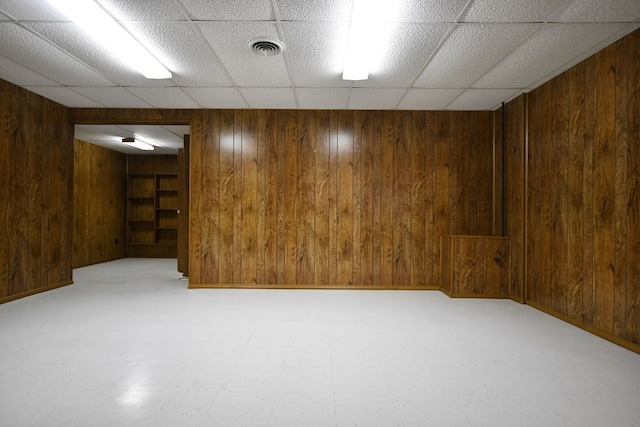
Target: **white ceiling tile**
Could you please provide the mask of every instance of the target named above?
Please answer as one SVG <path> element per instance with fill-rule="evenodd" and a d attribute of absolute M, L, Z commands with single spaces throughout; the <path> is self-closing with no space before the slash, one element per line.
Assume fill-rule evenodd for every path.
<path fill-rule="evenodd" d="M 499 107 L 502 102 L 506 102 L 522 91 L 515 89 L 467 89 L 451 103 L 446 108 L 449 110 L 460 110 L 464 111 L 483 110 L 493 110 Z"/>
<path fill-rule="evenodd" d="M 9 17 L 8 17 L 2 13 L 0 11 L 0 21 L 5 21 L 9 20 Z"/>
<path fill-rule="evenodd" d="M 74 87 L 73 90 L 88 98 L 93 100 L 108 108 L 149 108 L 152 106 L 134 95 L 124 88 L 120 87 Z"/>
<path fill-rule="evenodd" d="M 470 85 L 483 75 L 492 67 L 521 43 L 539 26 L 535 24 L 464 24 L 458 26 L 434 56 L 415 83 L 413 87 L 445 88 L 466 87 Z"/>
<path fill-rule="evenodd" d="M 296 91 L 299 107 L 302 109 L 346 109 L 350 91 L 350 88 L 297 88 Z"/>
<path fill-rule="evenodd" d="M 225 67 L 234 78 L 234 83 L 239 86 L 254 87 L 266 86 L 277 87 L 289 87 L 291 84 L 282 54 L 274 56 L 262 56 L 255 53 L 248 46 L 249 41 L 257 37 L 278 38 L 278 34 L 274 23 L 265 22 L 203 22 L 197 24 Z"/>
<path fill-rule="evenodd" d="M 103 106 L 95 101 L 89 99 L 69 88 L 60 86 L 52 87 L 30 86 L 25 86 L 26 89 L 37 94 L 68 107 L 79 108 L 98 108 Z"/>
<path fill-rule="evenodd" d="M 68 21 L 68 18 L 46 0 L 0 0 L 0 10 L 13 18 L 17 20 L 31 20 L 54 21 Z"/>
<path fill-rule="evenodd" d="M 90 68 L 67 55 L 46 41 L 16 24 L 10 23 L 0 25 L 0 41 L 0 54 L 28 68 L 38 71 L 52 80 L 65 85 L 86 86 L 108 86 L 113 84 Z"/>
<path fill-rule="evenodd" d="M 138 0 L 134 1 L 128 0 L 98 0 L 98 3 L 118 21 L 177 21 L 186 19 L 181 10 L 176 4 L 175 0 Z"/>
<path fill-rule="evenodd" d="M 229 86 L 233 83 L 224 67 L 216 58 L 211 48 L 197 31 L 192 23 L 182 22 L 144 22 L 128 24 L 125 26 L 140 40 L 145 43 L 159 60 L 173 72 L 172 80 L 179 86 Z"/>
<path fill-rule="evenodd" d="M 0 76 L 5 80 L 19 86 L 56 86 L 56 83 L 39 73 L 27 68 L 4 56 L 0 56 Z"/>
<path fill-rule="evenodd" d="M 474 0 L 462 19 L 463 22 L 529 22 L 536 23 L 545 21 L 555 12 L 560 8 L 570 3 L 573 0 Z"/>
<path fill-rule="evenodd" d="M 242 95 L 247 101 L 250 108 L 279 109 L 293 109 L 297 108 L 295 96 L 293 89 L 289 88 L 239 88 Z"/>
<path fill-rule="evenodd" d="M 285 54 L 290 62 L 293 82 L 295 86 L 310 87 L 350 87 L 352 82 L 342 80 L 342 71 L 349 28 L 349 24 L 345 23 L 318 22 L 310 22 L 282 23 L 284 38 L 286 45 Z"/>
<path fill-rule="evenodd" d="M 552 17 L 553 21 L 564 22 L 634 22 L 640 18 L 640 1 L 636 0 L 615 0 L 611 1 L 595 0 L 575 0 L 567 8 L 563 9 L 557 14 Z"/>
<path fill-rule="evenodd" d="M 196 102 L 187 95 L 184 92 L 181 88 L 175 87 L 131 87 L 127 89 L 138 97 L 150 104 L 152 107 L 159 108 L 183 108 L 187 109 L 200 107 Z"/>
<path fill-rule="evenodd" d="M 113 52 L 90 36 L 80 27 L 74 23 L 63 22 L 65 23 L 32 23 L 26 24 L 30 29 L 47 39 L 82 63 L 87 65 L 109 79 L 109 85 L 141 86 L 148 85 L 172 85 L 169 80 L 153 80 L 147 79 L 136 70 L 116 56 Z M 80 86 L 80 84 L 68 82 L 66 83 Z M 96 86 L 94 83 L 87 86 Z"/>
<path fill-rule="evenodd" d="M 276 0 L 279 13 L 280 19 L 284 21 L 311 22 L 349 22 L 353 6 L 353 0 L 309 0 L 301 2 L 300 0 Z"/>
<path fill-rule="evenodd" d="M 621 28 L 625 24 L 546 24 L 530 38 L 494 67 L 472 86 L 479 88 L 525 88 L 545 77 L 551 72 L 560 68 L 566 63 L 571 61 L 600 40 L 606 38 Z"/>
<path fill-rule="evenodd" d="M 420 0 L 406 0 L 402 2 L 403 8 L 399 13 L 398 22 L 423 22 L 427 23 L 446 22 L 455 22 L 467 4 L 469 0 L 432 0 L 428 1 Z"/>
<path fill-rule="evenodd" d="M 429 58 L 447 32 L 451 28 L 451 24 L 387 24 L 381 27 L 380 31 L 390 33 L 390 42 L 388 46 L 380 49 L 382 58 L 372 69 L 368 80 L 354 82 L 354 86 L 361 87 L 407 87 L 413 83 Z"/>
<path fill-rule="evenodd" d="M 378 110 L 390 110 L 396 107 L 406 91 L 405 89 L 389 89 L 367 88 L 354 88 L 352 89 L 347 109 Z"/>
<path fill-rule="evenodd" d="M 461 89 L 410 89 L 404 97 L 398 106 L 398 109 L 407 110 L 442 110 L 464 91 Z"/>
<path fill-rule="evenodd" d="M 188 11 L 193 19 L 203 21 L 203 20 L 222 21 L 239 20 L 262 21 L 275 19 L 272 8 L 271 0 L 229 0 L 221 1 L 199 0 L 180 0 Z"/>
<path fill-rule="evenodd" d="M 248 105 L 242 97 L 237 88 L 233 87 L 185 87 L 184 89 L 186 93 L 203 107 L 205 108 L 226 109 L 239 109 L 248 108 Z"/>

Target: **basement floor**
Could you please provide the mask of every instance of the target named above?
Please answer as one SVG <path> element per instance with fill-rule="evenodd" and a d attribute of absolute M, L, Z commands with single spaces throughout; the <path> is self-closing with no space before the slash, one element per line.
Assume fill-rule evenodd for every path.
<path fill-rule="evenodd" d="M 263 290 L 189 289 L 175 269 L 175 260 L 125 259 L 74 270 L 74 285 L 0 305 L 0 426 L 413 426 L 640 426 L 640 356 L 530 307 L 507 300 L 450 299 L 438 291 Z"/>

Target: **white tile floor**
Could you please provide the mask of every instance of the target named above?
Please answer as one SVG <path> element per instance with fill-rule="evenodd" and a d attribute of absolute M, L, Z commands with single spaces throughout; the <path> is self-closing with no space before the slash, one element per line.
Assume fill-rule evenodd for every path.
<path fill-rule="evenodd" d="M 75 285 L 0 305 L 0 426 L 421 426 L 640 426 L 640 356 L 531 308 L 506 300 L 450 299 L 439 292 L 307 290 L 188 290 L 175 269 L 175 260 L 123 260 L 75 270 Z"/>

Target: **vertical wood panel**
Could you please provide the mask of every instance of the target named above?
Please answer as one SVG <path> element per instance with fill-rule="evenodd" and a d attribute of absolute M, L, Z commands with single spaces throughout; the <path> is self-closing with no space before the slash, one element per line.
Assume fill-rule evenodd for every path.
<path fill-rule="evenodd" d="M 315 274 L 315 223 L 314 219 L 315 203 L 314 178 L 315 164 L 315 123 L 313 113 L 306 111 L 299 112 L 300 118 L 297 158 L 298 163 L 297 168 L 298 172 L 296 222 L 298 227 L 297 240 L 297 274 L 296 283 L 305 284 L 314 284 Z"/>
<path fill-rule="evenodd" d="M 551 87 L 553 92 L 552 119 L 552 139 L 555 143 L 550 160 L 550 170 L 551 184 L 549 189 L 551 196 L 551 241 L 550 300 L 553 308 L 560 312 L 566 312 L 567 306 L 568 252 L 567 240 L 568 184 L 569 140 L 569 74 L 565 73 L 553 80 Z"/>
<path fill-rule="evenodd" d="M 427 240 L 425 228 L 426 224 L 426 176 L 427 172 L 426 165 L 426 138 L 425 134 L 426 124 L 426 117 L 424 112 L 413 112 L 411 118 L 412 131 L 411 166 L 411 221 L 410 219 L 412 241 L 411 242 L 411 278 L 410 283 L 415 286 L 425 286 L 425 282 L 426 274 L 425 270 L 426 250 L 427 244 L 432 242 Z"/>
<path fill-rule="evenodd" d="M 352 116 L 353 112 L 346 112 L 340 111 L 338 115 L 338 172 L 337 180 L 338 184 L 337 205 L 337 246 L 338 250 L 337 265 L 337 285 L 342 286 L 348 286 L 353 285 L 353 203 L 354 179 L 353 167 L 354 151 L 353 136 L 354 132 Z"/>
<path fill-rule="evenodd" d="M 265 114 L 265 147 L 266 155 L 265 164 L 265 229 L 264 233 L 265 279 L 264 283 L 270 285 L 278 283 L 278 225 L 279 218 L 278 214 L 279 186 L 278 161 L 278 119 L 274 111 L 267 111 Z"/>
<path fill-rule="evenodd" d="M 360 148 L 361 156 L 360 187 L 361 191 L 360 210 L 361 214 L 360 231 L 360 279 L 362 285 L 371 285 L 375 283 L 373 265 L 374 243 L 374 222 L 373 218 L 374 196 L 374 144 L 373 140 L 374 136 L 374 118 L 372 112 L 361 112 L 360 127 Z"/>
<path fill-rule="evenodd" d="M 569 101 L 570 114 L 568 142 L 569 146 L 568 158 L 569 162 L 568 167 L 568 233 L 567 239 L 568 245 L 567 314 L 575 320 L 580 320 L 582 311 L 583 271 L 584 266 L 583 259 L 584 250 L 583 239 L 583 212 L 584 208 L 583 191 L 584 151 L 584 63 L 571 69 L 570 74 Z"/>
<path fill-rule="evenodd" d="M 424 197 L 425 203 L 425 267 L 424 265 L 426 275 L 425 282 L 426 286 L 433 287 L 439 286 L 438 280 L 439 260 L 436 256 L 438 252 L 440 236 L 436 232 L 434 227 L 435 215 L 435 196 L 436 192 L 435 181 L 435 155 L 434 112 L 426 112 L 425 132 L 425 193 Z"/>
<path fill-rule="evenodd" d="M 267 283 L 265 279 L 266 267 L 266 223 L 267 219 L 266 214 L 267 193 L 266 188 L 266 121 L 264 109 L 257 112 L 256 149 L 257 197 L 256 250 L 257 254 L 256 265 L 256 283 L 263 284 Z"/>
<path fill-rule="evenodd" d="M 203 133 L 205 128 L 204 121 L 205 114 L 210 114 L 209 111 L 201 110 L 193 114 L 190 128 L 191 138 L 194 143 L 190 146 L 189 157 L 190 170 L 189 179 L 189 209 L 191 214 L 189 218 L 189 238 L 188 256 L 191 261 L 189 276 L 190 283 L 202 283 L 206 280 L 209 284 L 219 284 L 219 275 L 202 275 L 202 267 L 208 263 L 202 255 L 202 247 L 204 243 L 203 230 L 206 226 L 203 220 L 203 202 L 202 198 L 203 188 L 207 188 L 202 172 L 203 161 L 213 161 L 213 157 L 203 155 L 202 151 L 207 142 Z M 218 216 L 219 210 L 210 210 L 208 214 Z M 217 157 L 220 153 L 216 153 L 212 156 Z M 211 129 L 208 125 L 205 129 Z M 210 193 L 213 190 L 209 188 Z"/>
<path fill-rule="evenodd" d="M 393 114 L 389 112 L 383 112 L 382 118 L 381 163 L 380 208 L 381 252 L 381 282 L 383 285 L 390 286 L 394 285 L 393 268 L 394 257 L 393 236 L 393 204 L 394 192 L 393 181 L 394 149 L 394 131 Z"/>
<path fill-rule="evenodd" d="M 232 283 L 243 283 L 242 278 L 242 262 L 243 258 L 242 254 L 243 242 L 242 234 L 243 218 L 242 212 L 244 203 L 250 201 L 246 201 L 242 198 L 243 180 L 243 126 L 242 118 L 245 112 L 241 110 L 236 110 L 233 115 L 233 129 L 232 133 L 233 143 L 233 161 L 232 184 L 232 222 L 233 226 L 232 237 Z"/>
<path fill-rule="evenodd" d="M 606 332 L 613 332 L 614 290 L 615 279 L 613 274 L 614 250 L 614 161 L 615 139 L 615 75 L 613 71 L 615 64 L 615 51 L 609 47 L 595 55 L 597 59 L 595 87 L 595 96 L 597 101 L 595 107 L 594 179 L 594 244 L 595 249 L 594 266 L 594 303 L 597 308 L 594 314 L 594 326 Z"/>
<path fill-rule="evenodd" d="M 284 283 L 288 285 L 293 285 L 297 283 L 298 237 L 298 224 L 296 220 L 296 213 L 300 206 L 298 198 L 298 188 L 297 184 L 298 178 L 297 158 L 298 150 L 298 132 L 297 111 L 287 111 L 286 116 L 284 160 L 285 160 L 284 169 L 285 176 L 284 189 L 284 230 L 285 236 Z"/>
<path fill-rule="evenodd" d="M 328 190 L 329 203 L 329 284 L 338 284 L 338 212 L 337 207 L 339 187 L 338 174 L 338 160 L 339 156 L 338 135 L 339 130 L 338 121 L 338 112 L 332 111 L 330 115 L 329 130 L 329 192 Z"/>
<path fill-rule="evenodd" d="M 240 193 L 241 197 L 241 250 L 240 254 L 241 264 L 241 284 L 257 284 L 257 234 L 258 212 L 258 151 L 257 128 L 258 114 L 257 110 L 242 111 L 242 142 L 241 159 L 242 177 Z"/>
<path fill-rule="evenodd" d="M 434 212 L 433 231 L 434 236 L 439 236 L 450 233 L 449 226 L 449 171 L 449 136 L 451 121 L 449 112 L 434 112 L 434 170 L 435 174 L 434 181 L 435 186 L 434 203 Z M 434 260 L 440 260 L 440 249 L 436 246 L 434 249 Z M 435 283 L 440 284 L 440 278 L 436 277 Z"/>
<path fill-rule="evenodd" d="M 524 285 L 525 279 L 524 260 L 526 248 L 525 243 L 525 217 L 527 213 L 525 209 L 525 188 L 526 184 L 525 173 L 526 169 L 525 162 L 525 110 L 526 96 L 521 96 L 505 106 L 506 112 L 506 161 L 507 187 L 506 191 L 507 219 L 507 234 L 511 239 L 511 279 L 509 293 L 512 298 L 520 301 L 524 301 Z"/>
<path fill-rule="evenodd" d="M 401 112 L 396 115 L 393 158 L 394 162 L 393 186 L 393 208 L 392 212 L 393 224 L 393 276 L 394 284 L 401 286 L 409 286 L 411 282 L 411 248 L 412 244 L 411 233 L 411 194 L 412 184 L 411 179 L 412 175 L 411 126 L 411 112 Z"/>
<path fill-rule="evenodd" d="M 372 268 L 373 283 L 383 283 L 382 278 L 382 235 L 383 237 L 382 228 L 382 149 L 383 127 L 382 112 L 377 111 L 369 113 L 372 117 L 373 123 L 373 134 L 372 138 L 373 152 L 373 182 L 372 186 L 373 222 L 373 245 Z"/>
<path fill-rule="evenodd" d="M 218 135 L 220 147 L 219 164 L 219 172 L 220 176 L 219 193 L 220 238 L 218 243 L 219 265 L 219 284 L 234 284 L 234 278 L 234 222 L 234 154 L 235 150 L 234 139 L 234 111 L 221 110 L 215 114 L 219 119 L 217 128 L 213 131 Z M 210 230 L 206 229 L 203 234 L 205 234 Z M 204 191 L 209 191 L 205 187 Z"/>
<path fill-rule="evenodd" d="M 353 126 L 353 208 L 352 255 L 353 260 L 352 273 L 352 286 L 361 286 L 362 281 L 361 260 L 362 253 L 361 240 L 362 212 L 362 139 L 361 131 L 362 131 L 362 111 L 354 111 L 352 116 L 354 125 Z"/>
<path fill-rule="evenodd" d="M 635 344 L 640 344 L 640 143 L 640 87 L 640 38 L 640 31 L 635 31 L 629 38 L 628 87 L 628 159 L 627 172 L 628 216 L 627 233 L 629 239 L 627 243 L 627 289 L 625 298 L 626 306 L 625 339 Z"/>
<path fill-rule="evenodd" d="M 594 271 L 593 267 L 595 250 L 594 245 L 594 205 L 593 192 L 594 176 L 593 171 L 594 153 L 595 95 L 594 91 L 595 71 L 595 59 L 592 57 L 585 62 L 585 120 L 583 186 L 583 204 L 584 208 L 583 223 L 584 228 L 583 233 L 584 249 L 583 266 L 583 287 L 582 320 L 589 325 L 593 324 L 594 301 L 593 296 Z"/>
<path fill-rule="evenodd" d="M 11 176 L 11 130 L 10 126 L 11 110 L 15 109 L 12 103 L 11 91 L 14 90 L 14 86 L 0 79 L 0 187 L 6 190 L 0 192 L 0 299 L 9 296 L 9 281 L 11 264 L 10 256 L 12 249 L 10 245 L 11 239 L 11 229 L 10 225 L 11 211 Z"/>
<path fill-rule="evenodd" d="M 614 282 L 614 302 L 613 335 L 625 337 L 626 327 L 626 298 L 627 274 L 627 244 L 628 235 L 627 212 L 627 203 L 628 199 L 627 188 L 628 173 L 627 168 L 628 161 L 627 154 L 628 149 L 627 130 L 628 125 L 627 92 L 628 77 L 627 73 L 628 47 L 627 39 L 622 39 L 615 44 L 615 96 L 614 100 L 616 108 L 615 115 L 614 192 L 614 256 L 613 260 Z"/>
<path fill-rule="evenodd" d="M 329 285 L 329 234 L 330 230 L 329 225 L 330 218 L 329 213 L 330 159 L 330 132 L 329 130 L 330 116 L 329 112 L 318 112 L 315 131 L 316 133 L 316 161 L 315 184 L 315 253 L 316 257 L 315 262 L 315 278 L 314 283 L 317 285 Z"/>

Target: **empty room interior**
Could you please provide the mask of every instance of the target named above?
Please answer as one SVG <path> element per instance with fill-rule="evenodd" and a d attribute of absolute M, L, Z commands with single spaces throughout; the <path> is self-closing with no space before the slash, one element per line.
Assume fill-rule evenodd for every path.
<path fill-rule="evenodd" d="M 640 426 L 640 3 L 636 0 L 401 0 L 82 0 L 0 0 L 0 400 L 0 426 Z"/>

